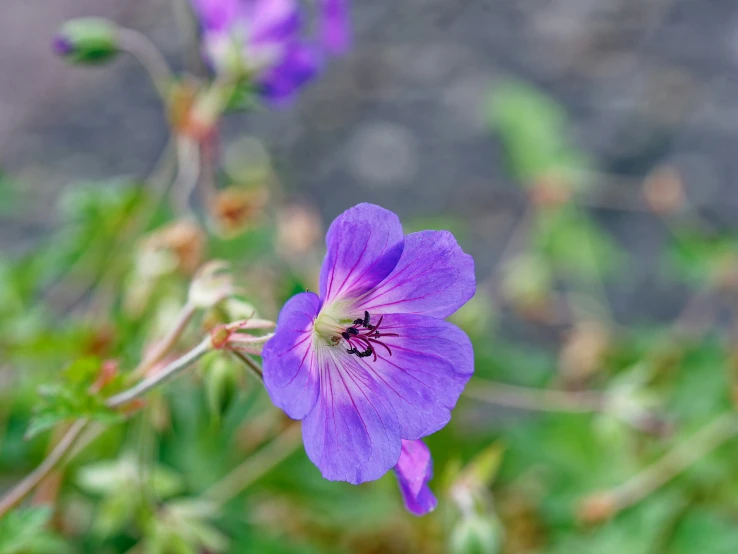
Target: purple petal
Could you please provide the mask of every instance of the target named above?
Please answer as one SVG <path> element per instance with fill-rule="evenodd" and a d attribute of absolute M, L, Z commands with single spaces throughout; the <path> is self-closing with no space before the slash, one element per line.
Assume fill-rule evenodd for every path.
<path fill-rule="evenodd" d="M 349 0 L 321 0 L 320 8 L 321 16 L 321 37 L 323 46 L 327 52 L 334 54 L 341 54 L 347 51 L 350 46 L 351 40 L 351 32 Z"/>
<path fill-rule="evenodd" d="M 292 41 L 300 31 L 301 23 L 300 4 L 295 0 L 253 0 L 246 14 L 249 28 L 250 42 L 257 44 L 268 42 L 282 43 L 286 41 Z"/>
<path fill-rule="evenodd" d="M 316 403 L 319 389 L 319 377 L 316 352 L 313 343 L 313 322 L 321 306 L 320 298 L 313 293 L 301 293 L 290 299 L 283 308 L 278 319 L 275 336 L 266 343 L 263 352 L 264 384 L 274 404 L 283 409 L 292 419 L 302 419 L 312 410 Z"/>
<path fill-rule="evenodd" d="M 302 43 L 295 43 L 289 46 L 281 62 L 260 78 L 260 91 L 263 97 L 276 104 L 282 103 L 293 97 L 296 92 L 317 74 L 321 65 L 321 59 L 319 53 L 313 46 Z"/>
<path fill-rule="evenodd" d="M 471 342 L 463 331 L 454 325 L 443 320 L 426 316 L 409 314 L 384 314 L 379 330 L 380 340 L 391 350 L 392 355 L 381 345 L 375 344 L 373 348 L 377 355 L 377 362 L 371 357 L 356 359 L 383 388 L 399 419 L 402 439 L 417 439 L 435 432 L 447 425 L 460 394 L 474 371 L 474 357 Z M 395 332 L 399 337 L 385 336 Z M 377 324 L 379 320 L 373 319 L 373 324 Z"/>
<path fill-rule="evenodd" d="M 303 438 L 307 454 L 326 479 L 347 481 L 354 484 L 377 479 L 396 465 L 400 454 L 400 428 L 395 414 L 382 388 L 347 355 L 336 354 L 328 350 L 321 353 L 321 389 L 320 398 L 312 412 L 303 421 Z"/>
<path fill-rule="evenodd" d="M 191 0 L 194 9 L 201 23 L 206 30 L 215 31 L 225 31 L 243 14 L 243 5 L 242 0 Z"/>
<path fill-rule="evenodd" d="M 326 237 L 327 253 L 321 270 L 320 281 L 320 295 L 326 304 L 337 297 L 345 298 L 356 297 L 375 287 L 391 273 L 401 256 L 404 242 L 402 228 L 398 218 L 395 214 L 376 205 L 362 203 L 341 214 L 331 225 Z"/>
<path fill-rule="evenodd" d="M 387 313 L 417 313 L 440 318 L 444 318 L 455 312 L 474 295 L 476 286 L 473 259 L 460 248 L 453 235 L 447 231 L 424 231 L 406 235 L 404 249 L 401 257 L 393 271 L 368 297 L 362 306 L 373 315 Z"/>
<path fill-rule="evenodd" d="M 437 500 L 427 484 L 433 478 L 433 465 L 429 449 L 423 442 L 418 440 L 412 441 L 402 440 L 401 454 L 398 462 L 394 469 L 407 510 L 415 515 L 422 516 L 435 509 L 437 505 Z"/>

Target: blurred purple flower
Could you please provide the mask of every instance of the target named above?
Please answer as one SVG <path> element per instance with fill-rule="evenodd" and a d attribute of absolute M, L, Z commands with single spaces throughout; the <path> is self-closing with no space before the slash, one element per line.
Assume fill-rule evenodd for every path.
<path fill-rule="evenodd" d="M 402 439 L 401 454 L 398 462 L 394 469 L 407 510 L 415 515 L 421 516 L 435 509 L 437 505 L 437 500 L 427 484 L 433 478 L 433 468 L 432 459 L 428 448 L 421 440 L 408 441 Z"/>
<path fill-rule="evenodd" d="M 318 48 L 304 39 L 302 35 L 302 19 L 299 0 L 191 0 L 203 27 L 203 45 L 205 58 L 217 73 L 245 74 L 253 78 L 261 95 L 275 103 L 288 99 L 301 87 L 316 75 L 321 64 L 321 55 Z"/>
<path fill-rule="evenodd" d="M 265 385 L 274 403 L 293 418 L 303 420 L 303 437 L 307 454 L 328 480 L 343 480 L 356 484 L 378 478 L 399 463 L 403 440 L 414 441 L 437 431 L 449 423 L 451 412 L 473 371 L 473 349 L 465 332 L 443 320 L 470 299 L 475 291 L 474 263 L 448 231 L 426 231 L 404 235 L 397 215 L 372 204 L 361 204 L 343 213 L 332 224 L 327 235 L 327 254 L 320 274 L 320 296 L 309 292 L 297 294 L 283 306 L 274 336 L 266 345 L 263 353 Z M 407 463 L 401 461 L 398 474 L 407 479 Z"/>
<path fill-rule="evenodd" d="M 349 0 L 320 0 L 320 21 L 321 41 L 325 50 L 332 54 L 341 54 L 346 52 L 350 46 L 351 40 L 350 7 Z"/>

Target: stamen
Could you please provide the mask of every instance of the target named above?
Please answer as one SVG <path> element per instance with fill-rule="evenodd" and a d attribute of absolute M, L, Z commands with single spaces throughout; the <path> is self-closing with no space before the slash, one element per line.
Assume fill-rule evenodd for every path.
<path fill-rule="evenodd" d="M 371 317 L 368 311 L 365 311 L 363 319 L 355 319 L 352 326 L 347 328 L 341 332 L 341 336 L 348 344 L 350 348 L 346 350 L 348 354 L 355 355 L 360 358 L 373 356 L 373 361 L 376 361 L 377 357 L 376 349 L 371 345 L 378 344 L 385 348 L 390 356 L 392 356 L 392 352 L 389 346 L 378 339 L 386 337 L 396 337 L 400 335 L 393 333 L 380 333 L 379 329 L 383 321 L 383 314 L 379 319 L 376 326 L 371 325 Z M 358 349 L 354 341 L 360 345 L 363 350 Z M 336 337 L 334 343 L 340 341 L 340 338 Z M 363 327 L 363 329 L 357 329 L 357 327 Z"/>

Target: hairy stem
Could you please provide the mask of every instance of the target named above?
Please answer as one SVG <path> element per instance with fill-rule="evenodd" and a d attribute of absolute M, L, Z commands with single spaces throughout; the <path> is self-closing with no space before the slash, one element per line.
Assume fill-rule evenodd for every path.
<path fill-rule="evenodd" d="M 161 361 L 164 357 L 176 343 L 191 320 L 197 309 L 195 306 L 188 302 L 182 308 L 178 314 L 176 321 L 165 337 L 155 344 L 151 350 L 144 358 L 137 368 L 132 372 L 132 376 L 139 378 L 143 376 L 156 364 Z"/>
<path fill-rule="evenodd" d="M 261 366 L 254 360 L 249 356 L 237 351 L 231 352 L 241 361 L 246 365 L 252 375 L 253 375 L 259 380 L 263 383 L 263 370 Z"/>
<path fill-rule="evenodd" d="M 22 501 L 61 461 L 74 444 L 77 438 L 88 423 L 85 419 L 74 422 L 52 451 L 34 471 L 27 476 L 10 491 L 0 500 L 0 518 Z"/>
<path fill-rule="evenodd" d="M 209 336 L 194 348 L 153 375 L 141 381 L 131 388 L 108 399 L 106 405 L 111 408 L 119 407 L 141 396 L 158 385 L 172 378 L 212 349 L 212 343 Z"/>

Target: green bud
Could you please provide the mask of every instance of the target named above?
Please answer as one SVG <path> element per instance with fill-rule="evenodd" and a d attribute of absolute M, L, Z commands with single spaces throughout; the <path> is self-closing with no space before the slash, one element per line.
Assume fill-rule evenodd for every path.
<path fill-rule="evenodd" d="M 93 64 L 104 63 L 116 56 L 120 50 L 119 45 L 119 38 L 117 28 L 112 22 L 99 18 L 82 18 L 68 21 L 63 25 L 52 41 L 52 46 L 55 52 L 73 63 L 86 64 Z"/>
<path fill-rule="evenodd" d="M 450 544 L 450 553 L 455 554 L 497 554 L 501 549 L 503 538 L 503 530 L 501 524 L 493 517 L 477 515 L 468 515 L 459 521 L 451 533 Z"/>

